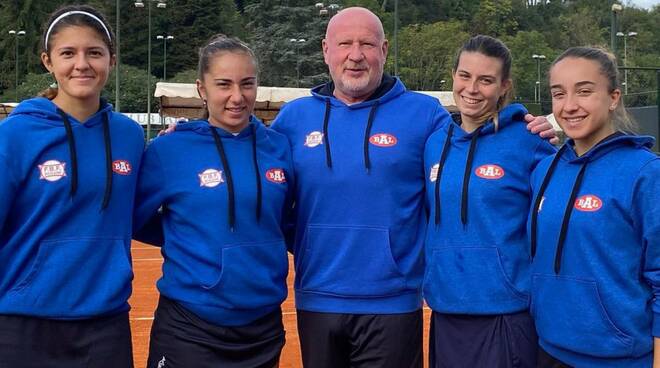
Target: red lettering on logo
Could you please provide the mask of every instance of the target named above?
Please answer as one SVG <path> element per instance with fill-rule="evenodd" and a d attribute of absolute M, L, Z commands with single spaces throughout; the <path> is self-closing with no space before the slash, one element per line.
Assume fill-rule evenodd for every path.
<path fill-rule="evenodd" d="M 377 146 L 382 147 L 390 147 L 396 145 L 397 141 L 396 137 L 390 134 L 384 133 L 373 134 L 369 139 L 370 143 Z"/>
<path fill-rule="evenodd" d="M 578 198 L 577 198 L 574 205 L 575 209 L 586 212 L 593 212 L 597 211 L 601 209 L 603 204 L 602 200 L 598 197 L 594 195 L 584 195 Z"/>
<path fill-rule="evenodd" d="M 286 182 L 285 171 L 279 168 L 272 168 L 274 169 L 269 169 L 265 174 L 266 179 L 271 182 L 279 184 L 284 183 Z"/>
<path fill-rule="evenodd" d="M 498 179 L 502 178 L 505 174 L 504 170 L 500 166 L 492 164 L 487 164 L 478 167 L 475 171 L 475 174 L 480 177 L 486 179 Z"/>
<path fill-rule="evenodd" d="M 122 175 L 130 175 L 132 168 L 131 164 L 128 161 L 124 160 L 114 160 L 112 164 L 112 168 L 115 173 Z"/>

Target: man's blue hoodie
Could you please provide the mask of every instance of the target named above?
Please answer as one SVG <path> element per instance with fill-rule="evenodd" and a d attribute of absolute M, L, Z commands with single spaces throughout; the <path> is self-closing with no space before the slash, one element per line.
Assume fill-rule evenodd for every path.
<path fill-rule="evenodd" d="M 499 314 L 519 312 L 529 307 L 529 248 L 527 244 L 526 223 L 531 199 L 530 176 L 532 171 L 542 159 L 555 152 L 555 148 L 545 140 L 527 131 L 524 117 L 527 112 L 522 105 L 512 104 L 499 111 L 497 130 L 492 120 L 470 134 L 460 128 L 460 122 L 451 122 L 432 135 L 427 142 L 425 152 L 426 186 L 426 201 L 430 216 L 426 236 L 426 270 L 424 282 L 424 297 L 433 311 L 442 313 L 465 314 Z M 455 115 L 458 121 L 461 115 Z"/>
<path fill-rule="evenodd" d="M 162 205 L 164 238 L 162 252 L 164 257 L 163 274 L 157 285 L 161 294 L 176 301 L 206 321 L 221 326 L 237 326 L 247 324 L 277 309 L 287 296 L 286 279 L 288 271 L 288 259 L 283 230 L 291 200 L 291 191 L 294 181 L 289 145 L 285 137 L 265 127 L 257 119 L 252 119 L 249 125 L 236 135 L 201 120 L 178 124 L 175 132 L 155 139 L 146 150 L 139 179 L 135 217 L 135 225 L 138 230 Z"/>
<path fill-rule="evenodd" d="M 652 146 L 653 138 L 618 134 L 609 137 L 581 156 L 577 157 L 570 140 L 557 154 L 542 161 L 534 172 L 532 178 L 535 200 L 529 223 L 532 257 L 532 297 L 531 310 L 535 320 L 541 346 L 554 357 L 572 366 L 581 367 L 651 367 L 653 351 L 653 336 L 660 337 L 660 205 L 660 157 L 647 149 Z"/>
<path fill-rule="evenodd" d="M 439 128 L 447 112 L 434 98 L 406 90 L 398 79 L 386 77 L 380 88 L 372 98 L 360 103 L 348 105 L 334 97 L 332 83 L 312 89 L 313 96 L 299 99 L 283 106 L 272 128 L 286 135 L 291 146 L 296 177 L 296 229 L 294 249 L 296 272 L 295 289 L 297 309 L 320 312 L 363 314 L 407 313 L 422 307 L 421 286 L 423 275 L 423 257 L 422 252 L 425 228 L 423 151 L 424 144 L 431 133 Z"/>
<path fill-rule="evenodd" d="M 110 105 L 102 103 L 100 110 L 83 123 L 63 112 L 47 98 L 35 98 L 22 102 L 0 125 L 0 246 L 0 314 L 14 314 L 57 319 L 81 319 L 127 311 L 132 279 L 130 251 L 131 219 L 137 175 L 144 146 L 143 131 L 135 122 L 113 111 Z"/>

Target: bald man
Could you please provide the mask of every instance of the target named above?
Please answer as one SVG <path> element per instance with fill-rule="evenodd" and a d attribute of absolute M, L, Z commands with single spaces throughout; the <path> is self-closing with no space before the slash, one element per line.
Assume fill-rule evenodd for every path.
<path fill-rule="evenodd" d="M 388 47 L 380 20 L 369 10 L 355 7 L 342 10 L 330 20 L 322 47 L 332 81 L 312 89 L 312 96 L 296 100 L 283 107 L 273 125 L 274 129 L 285 134 L 291 143 L 296 179 L 296 232 L 293 248 L 296 270 L 295 291 L 299 333 L 304 366 L 310 368 L 364 367 L 393 368 L 422 367 L 422 304 L 421 285 L 424 273 L 422 252 L 425 229 L 423 152 L 426 139 L 433 132 L 452 119 L 435 98 L 407 90 L 401 81 L 383 73 Z"/>

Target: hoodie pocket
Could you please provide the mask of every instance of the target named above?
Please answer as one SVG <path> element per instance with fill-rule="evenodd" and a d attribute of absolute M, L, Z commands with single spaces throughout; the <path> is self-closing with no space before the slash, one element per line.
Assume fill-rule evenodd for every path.
<path fill-rule="evenodd" d="M 438 249 L 433 249 L 429 263 L 425 280 L 425 296 L 434 299 L 434 304 L 441 306 L 455 306 L 465 304 L 486 304 L 501 301 L 508 301 L 515 299 L 527 302 L 529 297 L 515 289 L 504 271 L 497 247 L 446 247 Z"/>
<path fill-rule="evenodd" d="M 540 338 L 553 345 L 566 350 L 582 354 L 607 358 L 622 358 L 631 356 L 633 347 L 633 339 L 616 327 L 610 318 L 602 302 L 596 281 L 584 280 L 562 276 L 534 275 L 532 281 L 532 311 Z"/>
<path fill-rule="evenodd" d="M 297 269 L 300 275 L 300 288 L 304 291 L 323 293 L 334 295 L 358 297 L 379 297 L 401 294 L 405 289 L 405 279 L 394 260 L 390 246 L 389 232 L 387 228 L 380 227 L 313 225 L 308 225 L 305 236 L 303 253 L 297 261 Z"/>
<path fill-rule="evenodd" d="M 65 313 L 65 315 L 92 315 L 119 308 L 127 301 L 131 291 L 132 272 L 128 240 L 100 238 L 88 238 L 84 239 L 61 239 L 41 242 L 40 246 L 32 266 L 25 276 L 11 291 L 18 303 L 25 303 L 32 309 L 46 315 Z"/>
<path fill-rule="evenodd" d="M 286 279 L 288 271 L 288 260 L 286 247 L 283 241 L 276 241 L 264 243 L 230 246 L 222 249 L 221 270 L 217 282 L 204 288 L 212 292 L 209 296 L 208 302 L 213 305 L 228 309 L 254 309 L 281 303 L 286 297 L 287 292 L 286 285 Z"/>

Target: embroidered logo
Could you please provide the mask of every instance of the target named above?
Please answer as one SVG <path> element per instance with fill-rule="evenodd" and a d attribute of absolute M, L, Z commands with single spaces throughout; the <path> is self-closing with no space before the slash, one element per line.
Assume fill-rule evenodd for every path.
<path fill-rule="evenodd" d="M 271 182 L 278 184 L 286 183 L 286 179 L 284 170 L 279 168 L 272 168 L 274 169 L 269 169 L 265 174 L 266 179 Z"/>
<path fill-rule="evenodd" d="M 130 175 L 132 168 L 131 164 L 128 161 L 124 160 L 114 160 L 112 164 L 112 170 L 116 173 L 122 175 Z"/>
<path fill-rule="evenodd" d="M 40 171 L 40 180 L 45 180 L 50 182 L 54 182 L 59 180 L 66 176 L 65 167 L 67 164 L 56 160 L 48 160 L 38 166 Z"/>
<path fill-rule="evenodd" d="M 157 368 L 165 368 L 166 360 L 167 359 L 163 356 L 162 355 L 162 359 L 158 361 L 157 366 Z"/>
<path fill-rule="evenodd" d="M 481 178 L 493 180 L 502 178 L 505 174 L 504 170 L 500 166 L 492 164 L 487 164 L 478 167 L 475 171 L 475 174 Z"/>
<path fill-rule="evenodd" d="M 198 174 L 199 179 L 200 183 L 200 187 L 205 187 L 212 188 L 217 186 L 224 182 L 222 175 L 222 171 L 214 169 L 207 169 L 202 172 Z"/>
<path fill-rule="evenodd" d="M 575 209 L 586 212 L 593 212 L 597 211 L 601 209 L 603 204 L 602 200 L 598 197 L 594 195 L 584 195 L 578 198 L 577 198 L 574 205 Z"/>
<path fill-rule="evenodd" d="M 435 163 L 431 168 L 430 172 L 429 179 L 431 182 L 435 182 L 437 179 L 438 171 L 439 167 L 439 163 Z"/>
<path fill-rule="evenodd" d="M 321 144 L 323 144 L 323 133 L 322 133 L 318 131 L 314 131 L 310 133 L 306 136 L 306 137 L 304 145 L 311 148 L 315 147 Z"/>
<path fill-rule="evenodd" d="M 396 145 L 397 141 L 396 137 L 390 134 L 384 133 L 373 134 L 369 139 L 369 142 L 374 145 L 381 147 L 390 147 Z"/>

